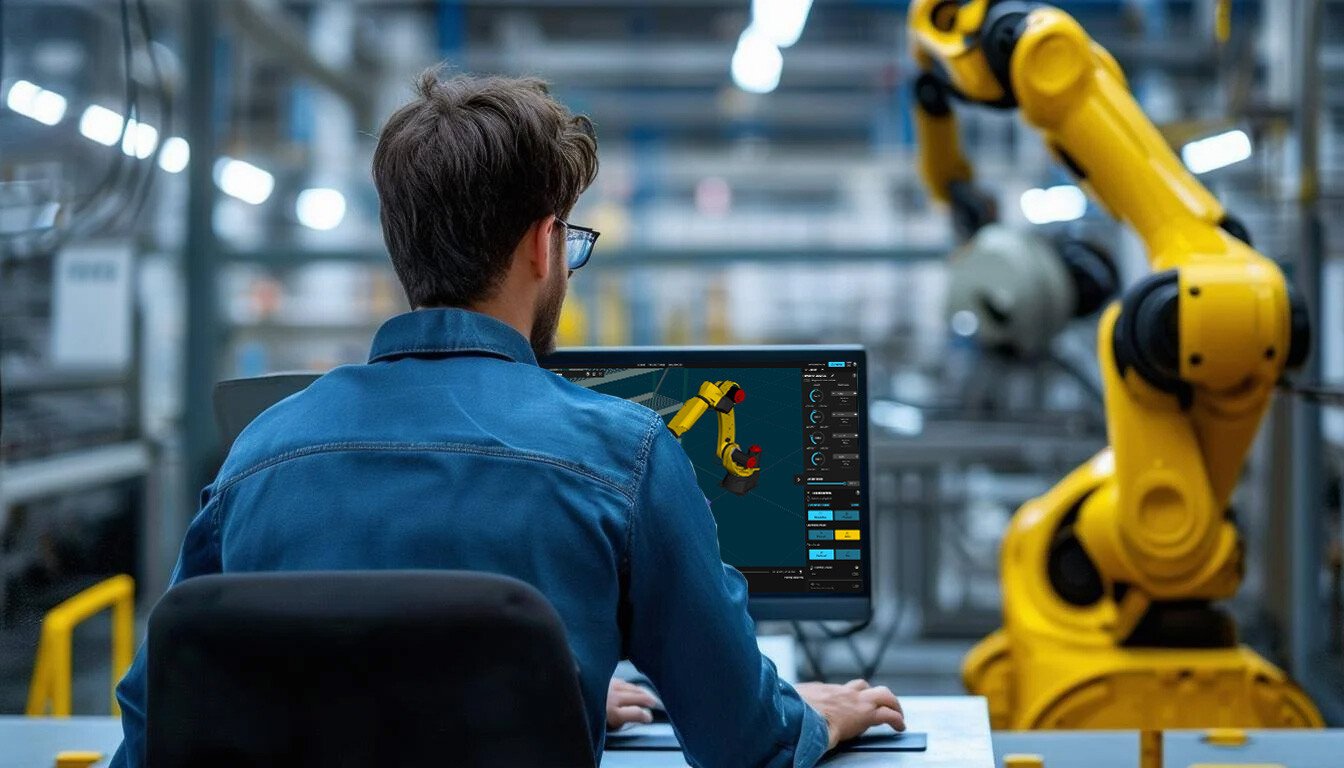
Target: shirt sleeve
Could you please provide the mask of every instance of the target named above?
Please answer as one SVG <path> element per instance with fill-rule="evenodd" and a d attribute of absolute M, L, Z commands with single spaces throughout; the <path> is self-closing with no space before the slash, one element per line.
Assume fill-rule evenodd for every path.
<path fill-rule="evenodd" d="M 131 666 L 117 687 L 116 695 L 121 709 L 124 739 L 109 764 L 109 768 L 141 768 L 145 765 L 146 689 L 147 637 L 137 651 Z M 192 577 L 221 572 L 221 564 L 216 516 L 221 496 L 211 496 L 211 489 L 207 488 L 202 495 L 204 506 L 188 527 L 178 560 L 170 579 L 170 587 Z"/>
<path fill-rule="evenodd" d="M 646 466 L 632 509 L 628 567 L 629 624 L 627 642 L 630 659 L 655 685 L 692 766 L 760 766 L 810 768 L 823 756 L 829 743 L 825 721 L 777 674 L 775 666 L 758 651 L 753 622 L 747 611 L 748 584 L 738 571 L 721 561 L 715 522 L 685 452 L 659 421 L 652 426 Z"/>

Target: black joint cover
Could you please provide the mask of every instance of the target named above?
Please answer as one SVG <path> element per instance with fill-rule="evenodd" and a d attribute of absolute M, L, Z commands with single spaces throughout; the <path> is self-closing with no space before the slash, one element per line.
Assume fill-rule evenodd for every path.
<path fill-rule="evenodd" d="M 1300 368 L 1309 357 L 1312 340 L 1311 320 L 1305 300 L 1301 293 L 1292 282 L 1287 283 L 1290 311 L 1290 346 L 1285 366 L 1291 369 Z"/>
<path fill-rule="evenodd" d="M 725 414 L 730 413 L 735 405 L 734 396 L 741 388 L 735 385 L 729 388 L 714 406 L 715 410 Z"/>
<path fill-rule="evenodd" d="M 948 88 L 938 77 L 928 72 L 923 72 L 915 79 L 913 87 L 915 97 L 917 102 L 924 111 L 936 117 L 943 117 L 950 113 L 949 92 Z"/>
<path fill-rule="evenodd" d="M 1147 275 L 1126 293 L 1113 333 L 1112 351 L 1121 373 L 1132 367 L 1151 385 L 1162 391 L 1176 396 L 1183 408 L 1189 408 L 1193 401 L 1193 388 L 1179 376 L 1180 358 L 1179 332 L 1180 300 L 1179 275 L 1175 269 Z"/>
<path fill-rule="evenodd" d="M 968 239 L 985 226 L 998 220 L 998 208 L 996 200 L 991 196 L 975 187 L 969 180 L 950 183 L 948 191 L 951 202 L 954 228 L 960 238 Z"/>
<path fill-rule="evenodd" d="M 1234 237 L 1248 245 L 1252 245 L 1251 235 L 1245 225 L 1237 218 L 1227 213 L 1219 223 L 1220 227 Z"/>
<path fill-rule="evenodd" d="M 1058 244 L 1058 251 L 1075 289 L 1076 300 L 1073 312 L 1075 317 L 1085 317 L 1094 313 L 1114 297 L 1119 292 L 1120 280 L 1119 273 L 1112 257 L 1104 248 L 1086 241 L 1068 238 Z"/>
<path fill-rule="evenodd" d="M 1011 59 L 1024 28 L 1027 16 L 1042 4 L 1027 2 L 996 2 L 991 5 L 982 24 L 981 47 L 987 63 L 1004 91 L 1004 98 L 998 106 L 1009 107 L 1017 105 L 1011 79 Z"/>

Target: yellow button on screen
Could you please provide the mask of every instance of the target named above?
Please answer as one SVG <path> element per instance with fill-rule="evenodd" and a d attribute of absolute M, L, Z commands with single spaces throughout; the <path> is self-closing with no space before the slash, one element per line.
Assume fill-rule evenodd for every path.
<path fill-rule="evenodd" d="M 843 529 L 835 531 L 835 540 L 860 540 L 860 531 L 857 529 Z"/>

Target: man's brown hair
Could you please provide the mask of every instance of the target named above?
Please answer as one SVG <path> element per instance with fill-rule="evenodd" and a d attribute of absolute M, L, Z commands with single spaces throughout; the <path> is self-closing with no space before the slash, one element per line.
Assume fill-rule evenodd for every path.
<path fill-rule="evenodd" d="M 373 161 L 373 177 L 379 197 L 382 231 L 393 264 L 412 307 L 463 306 L 491 297 L 510 267 L 510 257 L 529 226 L 547 215 L 566 218 L 582 192 L 594 181 L 598 166 L 594 130 L 587 116 L 575 116 L 550 96 L 547 84 L 539 79 L 461 75 L 442 81 L 436 68 L 419 76 L 416 99 L 395 111 L 381 132 Z"/>

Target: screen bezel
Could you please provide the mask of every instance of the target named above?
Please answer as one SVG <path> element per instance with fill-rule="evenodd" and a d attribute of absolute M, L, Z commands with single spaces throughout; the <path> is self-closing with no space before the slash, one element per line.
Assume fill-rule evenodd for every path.
<path fill-rule="evenodd" d="M 820 361 L 857 362 L 859 370 L 857 399 L 860 477 L 860 530 L 863 588 L 861 593 L 829 596 L 775 594 L 749 595 L 749 611 L 756 620 L 865 621 L 871 617 L 873 563 L 871 549 L 872 540 L 868 421 L 868 392 L 866 350 L 860 345 L 811 346 L 695 347 L 582 347 L 561 349 L 539 359 L 540 365 L 547 369 L 594 367 L 626 367 L 641 364 L 667 364 L 722 368 L 744 365 L 796 367 Z"/>

